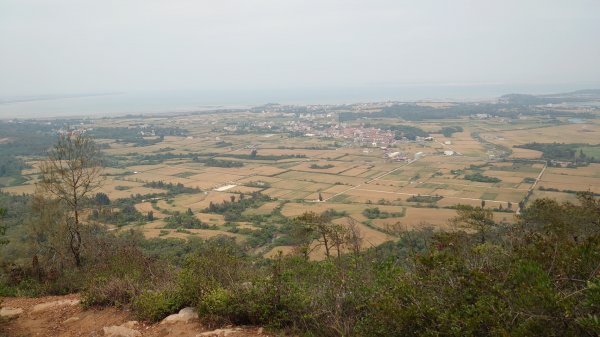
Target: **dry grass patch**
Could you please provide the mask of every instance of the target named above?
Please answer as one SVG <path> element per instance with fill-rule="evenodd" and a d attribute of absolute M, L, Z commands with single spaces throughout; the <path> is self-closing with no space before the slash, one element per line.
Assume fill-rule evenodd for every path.
<path fill-rule="evenodd" d="M 152 207 L 152 203 L 148 202 L 143 202 L 135 205 L 135 208 L 140 212 L 144 214 L 145 214 L 151 211 L 152 212 L 155 219 L 162 219 L 167 217 L 169 216 L 157 210 Z"/>

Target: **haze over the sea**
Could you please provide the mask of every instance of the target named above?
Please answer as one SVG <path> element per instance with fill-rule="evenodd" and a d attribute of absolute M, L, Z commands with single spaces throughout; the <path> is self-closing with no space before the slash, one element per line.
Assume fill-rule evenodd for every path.
<path fill-rule="evenodd" d="M 88 116 L 92 117 L 131 114 L 137 114 L 198 111 L 227 108 L 237 108 L 260 105 L 268 103 L 295 104 L 336 104 L 383 101 L 446 100 L 455 101 L 492 100 L 504 94 L 511 93 L 545 94 L 600 87 L 600 83 L 585 83 L 579 84 L 531 85 L 471 84 L 415 85 L 334 88 L 324 89 L 315 88 L 311 89 L 235 91 L 177 91 L 102 93 L 94 94 L 68 94 L 52 96 L 10 96 L 0 97 L 0 118 L 38 118 Z"/>
<path fill-rule="evenodd" d="M 256 105 L 269 102 L 292 103 L 337 103 L 367 101 L 433 99 L 487 99 L 514 92 L 543 93 L 600 87 L 600 43 L 596 43 L 600 26 L 600 0 L 514 0 L 494 1 L 378 0 L 366 1 L 344 0 L 229 0 L 225 1 L 155 0 L 1 0 L 0 5 L 0 101 L 51 95 L 58 97 L 88 94 L 119 93 L 123 94 L 0 104 L 0 118 L 155 112 L 196 110 L 208 106 Z"/>

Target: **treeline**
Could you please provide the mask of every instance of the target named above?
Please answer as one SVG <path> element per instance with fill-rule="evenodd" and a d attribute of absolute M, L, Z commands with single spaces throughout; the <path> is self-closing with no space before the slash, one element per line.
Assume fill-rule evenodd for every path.
<path fill-rule="evenodd" d="M 273 161 L 289 159 L 300 158 L 306 158 L 306 155 L 302 154 L 288 155 L 262 155 L 255 152 L 251 152 L 250 154 L 234 154 L 232 153 L 218 154 L 218 156 L 232 158 L 248 160 L 266 160 Z"/>
<path fill-rule="evenodd" d="M 442 127 L 439 132 L 440 133 L 444 135 L 446 137 L 453 137 L 451 136 L 455 133 L 462 132 L 464 131 L 463 127 L 459 126 L 448 126 L 446 127 Z"/>
<path fill-rule="evenodd" d="M 563 189 L 551 188 L 547 188 L 543 186 L 539 186 L 539 190 L 542 191 L 558 192 L 572 194 L 576 194 L 574 195 L 581 193 L 581 191 L 572 190 L 568 189 Z M 588 193 L 592 193 L 594 197 L 600 197 L 600 193 L 597 193 L 588 191 Z"/>
<path fill-rule="evenodd" d="M 152 181 L 144 184 L 143 186 L 146 187 L 159 189 L 163 189 L 167 190 L 170 195 L 173 195 L 185 193 L 196 193 L 201 192 L 201 189 L 196 187 L 188 187 L 180 183 L 175 184 L 173 183 L 166 183 L 163 181 Z"/>
<path fill-rule="evenodd" d="M 206 166 L 215 167 L 232 168 L 239 167 L 243 167 L 245 163 L 238 161 L 226 160 L 222 160 L 211 158 L 204 161 L 202 161 Z"/>
<path fill-rule="evenodd" d="M 306 155 L 301 154 L 291 155 L 260 155 L 254 150 L 247 154 L 221 153 L 204 153 L 200 154 L 192 153 L 169 153 L 171 152 L 157 154 L 141 155 L 137 156 L 137 162 L 143 164 L 157 164 L 168 160 L 179 159 L 190 159 L 196 162 L 203 163 L 211 161 L 212 164 L 217 165 L 239 165 L 237 161 L 229 161 L 233 163 L 225 163 L 224 160 L 213 158 L 215 157 L 241 159 L 244 160 L 266 160 L 273 161 L 298 158 L 306 158 Z M 231 166 L 235 168 L 240 166 Z"/>
<path fill-rule="evenodd" d="M 380 219 L 393 218 L 402 217 L 405 215 L 406 209 L 402 207 L 400 212 L 391 212 L 381 211 L 378 207 L 374 207 L 372 208 L 368 208 L 363 211 L 362 214 L 369 219 Z"/>
<path fill-rule="evenodd" d="M 436 195 L 423 195 L 417 194 L 419 195 L 414 195 L 407 198 L 406 200 L 407 202 L 428 203 L 434 203 L 444 198 L 442 197 L 444 196 Z"/>
<path fill-rule="evenodd" d="M 494 177 L 486 176 L 479 172 L 475 172 L 475 173 L 465 175 L 464 178 L 466 180 L 478 182 L 495 183 L 501 182 L 502 180 L 498 178 Z"/>
<path fill-rule="evenodd" d="M 94 128 L 89 131 L 89 135 L 97 139 L 113 139 L 123 143 L 131 143 L 137 146 L 144 146 L 153 145 L 163 141 L 165 136 L 183 136 L 187 135 L 187 130 L 176 127 L 137 126 L 139 127 L 100 127 Z M 149 137 L 157 137 L 155 138 L 147 138 Z"/>
<path fill-rule="evenodd" d="M 167 224 L 163 228 L 178 229 L 207 229 L 211 227 L 208 224 L 204 223 L 194 216 L 192 211 L 190 209 L 185 213 L 177 211 L 175 212 L 166 219 Z"/>
<path fill-rule="evenodd" d="M 417 137 L 428 137 L 429 133 L 417 127 L 410 126 L 406 125 L 392 125 L 387 128 L 395 132 L 395 139 L 399 140 L 400 139 L 406 138 L 410 140 L 416 140 Z"/>
<path fill-rule="evenodd" d="M 571 161 L 578 163 L 600 163 L 600 158 L 595 158 L 595 157 L 586 155 L 582 148 L 595 148 L 600 150 L 600 145 L 596 145 L 579 143 L 571 143 L 567 144 L 563 143 L 540 143 L 535 142 L 521 145 L 516 145 L 513 147 L 539 151 L 543 153 L 543 158 L 548 160 Z"/>
<path fill-rule="evenodd" d="M 384 108 L 380 111 L 368 113 L 341 112 L 338 114 L 340 122 L 350 121 L 365 118 L 401 118 L 405 120 L 416 121 L 420 121 L 434 119 L 446 119 L 481 114 L 485 114 L 509 118 L 518 118 L 519 115 L 550 115 L 556 117 L 562 116 L 567 117 L 594 118 L 594 114 L 586 113 L 582 114 L 534 107 L 529 105 L 505 103 L 491 104 L 479 103 L 475 104 L 469 103 L 457 103 L 450 106 L 441 108 L 437 108 L 422 106 L 415 104 L 399 104 Z"/>
<path fill-rule="evenodd" d="M 211 202 L 207 208 L 203 210 L 203 212 L 220 214 L 224 215 L 225 222 L 226 221 L 234 222 L 243 220 L 242 212 L 249 208 L 254 208 L 259 206 L 263 203 L 271 200 L 271 198 L 258 192 L 254 192 L 247 196 L 240 194 L 237 198 L 233 195 L 230 196 L 230 200 L 224 200 L 220 203 Z"/>
<path fill-rule="evenodd" d="M 16 176 L 20 175 L 22 170 L 30 167 L 19 157 L 24 156 L 34 156 L 43 155 L 56 138 L 55 130 L 63 126 L 63 123 L 45 123 L 29 121 L 0 121 L 0 177 L 5 176 Z"/>
<path fill-rule="evenodd" d="M 327 164 L 321 165 L 315 163 L 310 165 L 309 168 L 314 169 L 327 169 L 332 168 L 335 166 L 331 164 Z"/>

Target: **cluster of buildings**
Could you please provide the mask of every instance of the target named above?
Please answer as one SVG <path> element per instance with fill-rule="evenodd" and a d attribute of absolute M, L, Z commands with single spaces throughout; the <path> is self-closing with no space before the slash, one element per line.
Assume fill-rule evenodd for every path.
<path fill-rule="evenodd" d="M 320 136 L 350 140 L 355 143 L 373 146 L 388 146 L 394 144 L 396 141 L 394 131 L 382 130 L 378 128 L 370 127 L 367 128 L 363 127 L 348 127 L 339 124 L 326 129 L 320 132 Z"/>
<path fill-rule="evenodd" d="M 290 132 L 301 133 L 305 136 L 312 137 L 322 137 L 347 140 L 352 143 L 376 147 L 379 146 L 388 146 L 394 144 L 396 141 L 394 132 L 389 130 L 383 130 L 378 128 L 357 126 L 353 127 L 348 126 L 343 123 L 338 123 L 331 125 L 325 125 L 314 122 L 304 121 L 291 121 L 284 124 L 284 129 Z"/>

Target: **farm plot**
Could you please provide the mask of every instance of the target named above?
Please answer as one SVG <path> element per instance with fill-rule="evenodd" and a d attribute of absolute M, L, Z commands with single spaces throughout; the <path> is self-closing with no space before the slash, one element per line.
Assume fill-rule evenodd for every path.
<path fill-rule="evenodd" d="M 569 176 L 576 176 L 589 177 L 600 178 L 600 164 L 591 164 L 584 167 L 579 167 L 575 169 L 571 168 L 559 168 L 549 167 L 547 172 L 550 173 Z"/>
<path fill-rule="evenodd" d="M 590 190 L 595 193 L 600 193 L 600 178 L 585 176 L 569 176 L 561 174 L 554 174 L 550 168 L 543 175 L 538 185 L 540 190 L 541 187 L 561 190 L 584 191 Z"/>
<path fill-rule="evenodd" d="M 158 201 L 157 206 L 164 210 L 185 212 L 189 208 L 196 213 L 208 207 L 211 202 L 216 203 L 221 203 L 224 201 L 229 201 L 232 195 L 233 196 L 237 197 L 238 195 L 230 193 L 210 191 L 210 192 L 191 194 L 185 194 L 179 195 L 169 200 L 170 201 L 162 200 Z"/>
<path fill-rule="evenodd" d="M 455 133 L 452 137 L 448 138 L 444 137 L 436 137 L 436 141 L 443 143 L 447 141 L 452 143 L 448 145 L 445 144 L 441 146 L 443 150 L 451 150 L 455 152 L 459 153 L 465 156 L 476 157 L 481 157 L 486 156 L 486 149 L 484 145 L 478 141 L 472 138 L 469 132 L 461 132 L 459 133 Z"/>
<path fill-rule="evenodd" d="M 456 216 L 456 211 L 451 209 L 441 209 L 421 208 L 407 207 L 405 216 L 401 218 L 379 219 L 372 220 L 372 223 L 378 227 L 384 229 L 397 223 L 399 223 L 400 227 L 408 230 L 417 229 L 422 229 L 428 227 L 433 227 L 436 229 L 448 231 L 457 230 L 457 228 L 451 224 L 449 220 Z M 513 214 L 511 213 L 494 212 L 494 218 L 496 221 L 513 222 Z"/>
<path fill-rule="evenodd" d="M 0 190 L 7 193 L 14 194 L 33 194 L 35 191 L 35 184 L 27 184 L 23 185 L 14 186 L 6 187 L 1 187 Z"/>
<path fill-rule="evenodd" d="M 156 210 L 152 205 L 152 203 L 148 202 L 143 202 L 135 205 L 136 210 L 144 214 L 151 212 L 153 213 L 153 217 L 156 219 L 162 219 L 167 217 L 169 216 Z"/>
<path fill-rule="evenodd" d="M 315 182 L 329 184 L 334 184 L 357 185 L 363 183 L 364 179 L 359 178 L 336 175 L 327 174 L 321 173 L 301 172 L 297 171 L 288 171 L 277 176 L 278 178 L 285 179 L 294 180 Z"/>
<path fill-rule="evenodd" d="M 122 198 L 128 198 L 132 195 L 138 195 L 136 194 L 144 195 L 158 193 L 164 193 L 166 190 L 144 187 L 142 183 L 138 182 L 129 181 L 123 180 L 106 180 L 97 192 L 102 192 L 107 194 L 111 200 Z"/>
<path fill-rule="evenodd" d="M 586 139 L 600 139 L 600 125 L 589 123 L 584 124 L 576 124 L 547 127 L 531 128 L 519 130 L 501 131 L 490 133 L 482 133 L 482 136 L 488 137 L 492 142 L 506 146 L 511 148 L 515 145 L 530 143 L 533 140 L 539 143 L 552 143 L 557 141 L 557 135 L 560 135 L 560 141 L 566 143 L 581 143 L 582 135 L 583 131 Z"/>
<path fill-rule="evenodd" d="M 341 175 L 355 177 L 365 173 L 372 169 L 374 167 L 371 165 L 359 165 L 361 166 L 356 166 L 344 171 L 340 172 Z"/>
<path fill-rule="evenodd" d="M 257 208 L 252 208 L 246 209 L 243 213 L 243 214 L 252 215 L 265 215 L 269 214 L 276 208 L 281 204 L 278 202 L 268 202 L 264 204 Z"/>

